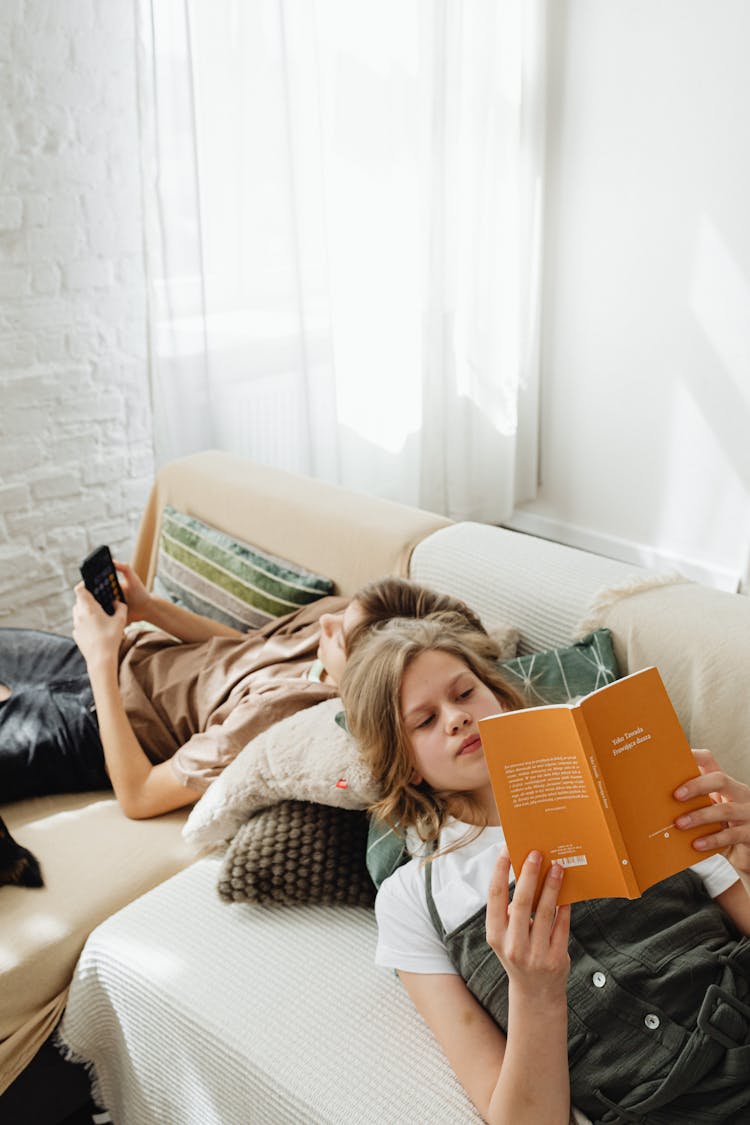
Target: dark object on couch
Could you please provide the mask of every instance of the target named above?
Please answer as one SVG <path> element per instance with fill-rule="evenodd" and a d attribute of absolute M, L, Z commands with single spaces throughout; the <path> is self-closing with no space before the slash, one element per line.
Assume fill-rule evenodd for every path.
<path fill-rule="evenodd" d="M 289 799 L 255 814 L 239 829 L 227 851 L 219 876 L 218 888 L 220 897 L 228 902 L 274 903 L 287 905 L 307 903 L 372 907 L 376 892 L 365 863 L 368 823 L 366 812 Z"/>
<path fill-rule="evenodd" d="M 31 852 L 17 843 L 8 830 L 4 821 L 0 817 L 0 885 L 22 885 L 30 887 L 40 887 L 44 885 L 38 861 Z"/>

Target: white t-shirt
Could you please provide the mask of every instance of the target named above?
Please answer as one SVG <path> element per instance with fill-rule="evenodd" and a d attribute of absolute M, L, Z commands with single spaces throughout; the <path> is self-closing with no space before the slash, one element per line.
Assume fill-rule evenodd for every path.
<path fill-rule="evenodd" d="M 375 905 L 378 928 L 376 965 L 418 973 L 456 973 L 429 914 L 426 898 L 424 866 L 410 845 L 413 858 L 399 868 L 383 882 L 378 892 Z M 445 930 L 450 932 L 486 904 L 489 885 L 504 834 L 501 827 L 487 827 L 471 842 L 445 855 L 438 856 L 432 863 L 432 894 Z M 692 869 L 702 880 L 709 895 L 714 899 L 737 880 L 737 873 L 723 856 L 716 855 L 694 864 Z M 438 839 L 440 849 L 455 841 L 473 829 L 468 824 L 450 818 Z"/>

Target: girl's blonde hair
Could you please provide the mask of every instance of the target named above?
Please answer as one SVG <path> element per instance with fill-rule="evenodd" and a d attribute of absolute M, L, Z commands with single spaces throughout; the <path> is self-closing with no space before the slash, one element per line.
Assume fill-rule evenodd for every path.
<path fill-rule="evenodd" d="M 423 842 L 434 842 L 450 814 L 481 825 L 481 814 L 473 801 L 465 794 L 432 790 L 427 783 L 413 784 L 414 764 L 409 733 L 404 724 L 401 709 L 401 689 L 405 671 L 418 656 L 429 651 L 444 652 L 462 661 L 497 697 L 499 708 L 510 710 L 525 706 L 522 698 L 505 681 L 497 664 L 499 651 L 494 641 L 485 633 L 474 628 L 459 613 L 434 613 L 422 620 L 395 619 L 383 623 L 360 640 L 348 661 L 340 686 L 348 725 L 382 795 L 369 810 L 403 835 L 407 828 L 414 827 Z"/>

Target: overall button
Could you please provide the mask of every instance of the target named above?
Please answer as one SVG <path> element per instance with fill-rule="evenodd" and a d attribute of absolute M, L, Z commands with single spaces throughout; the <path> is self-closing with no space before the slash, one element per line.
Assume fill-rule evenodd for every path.
<path fill-rule="evenodd" d="M 660 1020 L 658 1016 L 654 1014 L 647 1014 L 644 1020 L 645 1026 L 651 1030 L 657 1029 L 660 1025 Z"/>
<path fill-rule="evenodd" d="M 603 988 L 606 982 L 606 977 L 604 973 L 598 971 L 593 974 L 592 979 L 593 983 L 596 988 Z"/>

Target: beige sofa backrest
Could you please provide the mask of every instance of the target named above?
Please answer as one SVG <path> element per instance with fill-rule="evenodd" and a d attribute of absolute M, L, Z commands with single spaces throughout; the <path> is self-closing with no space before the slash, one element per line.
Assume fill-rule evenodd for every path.
<path fill-rule="evenodd" d="M 645 573 L 642 569 L 521 533 L 483 524 L 464 522 L 450 525 L 423 539 L 414 550 L 409 569 L 412 578 L 433 588 L 462 598 L 479 613 L 486 627 L 510 625 L 520 630 L 519 653 L 543 650 L 571 642 L 577 624 L 599 589 Z"/>
<path fill-rule="evenodd" d="M 138 533 L 133 561 L 138 574 L 150 587 L 156 570 L 161 514 L 166 503 L 263 550 L 292 561 L 335 581 L 339 594 L 350 596 L 364 583 L 387 574 L 406 575 L 412 550 L 423 537 L 451 523 L 447 518 L 387 500 L 365 496 L 334 485 L 263 466 L 229 453 L 207 450 L 167 464 L 158 472 Z"/>

